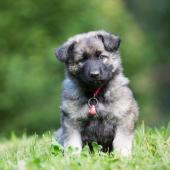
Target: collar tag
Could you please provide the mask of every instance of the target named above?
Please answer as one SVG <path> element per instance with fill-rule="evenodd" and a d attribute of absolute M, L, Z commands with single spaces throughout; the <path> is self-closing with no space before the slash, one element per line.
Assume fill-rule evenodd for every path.
<path fill-rule="evenodd" d="M 98 99 L 94 97 L 92 98 L 91 98 L 88 100 L 89 112 L 90 115 L 96 115 L 97 114 L 96 110 L 96 106 L 98 103 Z"/>
<path fill-rule="evenodd" d="M 93 105 L 89 107 L 89 114 L 92 115 L 96 115 L 97 114 L 96 109 L 97 108 Z"/>

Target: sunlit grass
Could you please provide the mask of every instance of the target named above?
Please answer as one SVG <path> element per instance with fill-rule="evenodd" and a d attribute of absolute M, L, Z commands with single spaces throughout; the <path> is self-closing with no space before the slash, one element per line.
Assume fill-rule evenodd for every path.
<path fill-rule="evenodd" d="M 41 136 L 35 135 L 28 137 L 24 135 L 20 138 L 18 138 L 14 135 L 11 136 L 11 139 L 2 139 L 0 143 L 0 169 L 19 169 L 23 170 L 28 169 L 32 170 L 37 169 L 44 169 L 51 170 L 55 169 L 60 170 L 75 170 L 79 169 L 88 170 L 94 169 L 101 170 L 109 170 L 113 169 L 126 170 L 136 169 L 142 170 L 146 169 L 147 170 L 169 170 L 170 166 L 170 123 L 167 128 L 163 127 L 159 129 L 155 129 L 147 128 L 143 125 L 138 128 L 136 132 L 136 137 L 135 137 L 133 154 L 131 158 L 121 158 L 113 153 L 110 154 L 101 152 L 100 150 L 100 146 L 95 145 L 95 153 L 91 154 L 86 146 L 83 150 L 81 156 L 73 155 L 71 151 L 64 155 L 62 148 L 54 141 L 51 133 L 47 133 Z"/>

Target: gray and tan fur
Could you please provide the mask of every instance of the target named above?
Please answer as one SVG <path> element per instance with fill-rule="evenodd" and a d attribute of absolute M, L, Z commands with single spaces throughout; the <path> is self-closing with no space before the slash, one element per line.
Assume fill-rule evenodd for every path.
<path fill-rule="evenodd" d="M 56 51 L 56 55 L 61 62 L 65 63 L 66 71 L 63 90 L 61 106 L 61 128 L 58 130 L 56 138 L 66 149 L 70 146 L 77 148 L 81 151 L 82 147 L 87 143 L 91 149 L 91 144 L 93 141 L 103 146 L 103 150 L 108 151 L 114 150 L 122 155 L 127 156 L 131 154 L 135 126 L 138 116 L 138 107 L 131 91 L 128 86 L 129 80 L 124 76 L 121 62 L 121 58 L 118 50 L 120 43 L 120 38 L 105 31 L 95 31 L 77 35 L 69 39 L 60 47 Z M 88 100 L 93 96 L 93 92 L 99 87 L 102 87 L 102 91 L 97 97 L 99 102 L 96 108 L 97 112 L 97 116 L 90 116 L 88 113 Z"/>

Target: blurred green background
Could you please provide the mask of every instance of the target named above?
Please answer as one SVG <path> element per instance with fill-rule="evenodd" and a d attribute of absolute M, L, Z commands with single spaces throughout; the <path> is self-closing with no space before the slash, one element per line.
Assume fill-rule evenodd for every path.
<path fill-rule="evenodd" d="M 77 1 L 73 0 L 66 0 L 62 1 L 56 0 L 4 0 L 0 2 L 0 135 L 10 134 L 12 130 L 17 133 L 21 133 L 25 131 L 30 134 L 33 133 L 39 133 L 59 127 L 59 108 L 62 85 L 62 81 L 64 77 L 64 66 L 56 60 L 54 53 L 54 49 L 72 35 L 93 30 L 104 29 L 120 36 L 122 40 L 121 51 L 125 74 L 130 78 L 132 84 L 130 84 L 139 103 L 141 116 L 140 121 L 144 120 L 147 125 L 156 126 L 167 124 L 170 120 L 170 56 L 169 58 L 170 50 L 170 0 L 108 0 L 104 1 L 100 0 L 81 0 Z"/>

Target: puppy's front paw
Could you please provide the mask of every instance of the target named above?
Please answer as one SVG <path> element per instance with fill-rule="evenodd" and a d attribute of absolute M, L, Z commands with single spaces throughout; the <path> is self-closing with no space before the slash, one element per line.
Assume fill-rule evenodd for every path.
<path fill-rule="evenodd" d="M 132 146 L 133 138 L 133 134 L 129 135 L 128 136 L 122 133 L 118 133 L 117 135 L 116 133 L 116 136 L 113 142 L 113 147 L 116 153 L 120 154 L 121 156 L 128 157 L 132 154 Z"/>
<path fill-rule="evenodd" d="M 121 156 L 126 157 L 130 157 L 132 153 L 132 148 L 131 147 L 123 146 L 115 145 L 114 148 L 115 152 Z"/>

